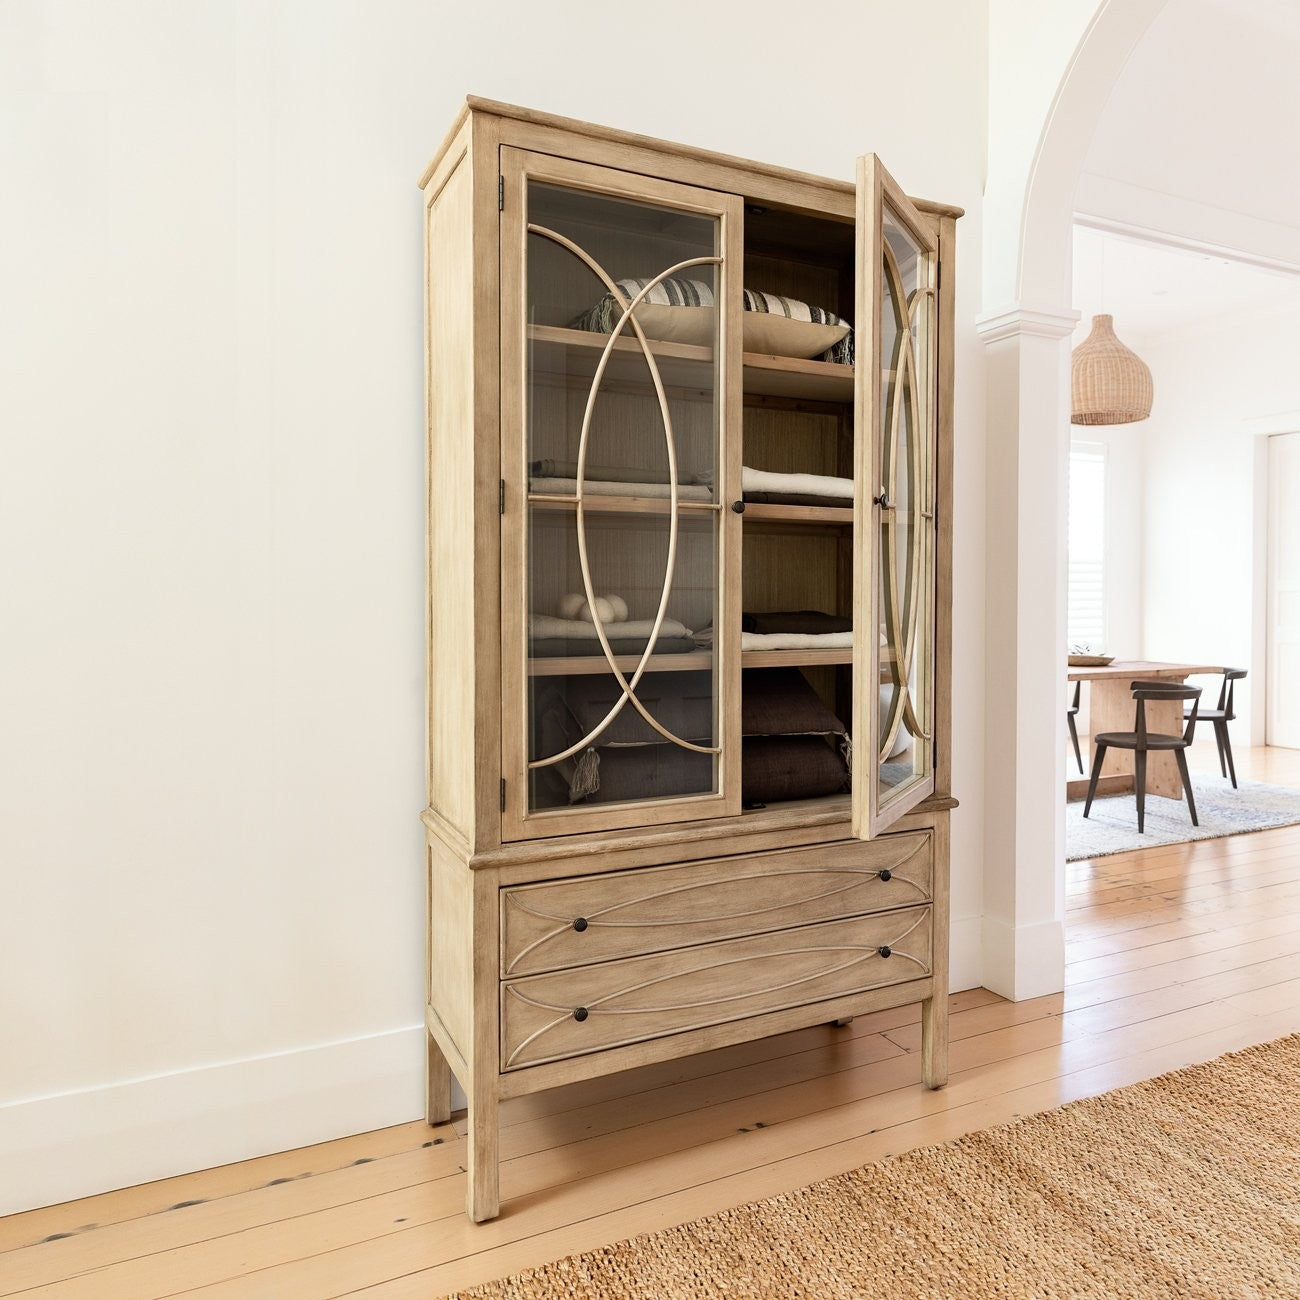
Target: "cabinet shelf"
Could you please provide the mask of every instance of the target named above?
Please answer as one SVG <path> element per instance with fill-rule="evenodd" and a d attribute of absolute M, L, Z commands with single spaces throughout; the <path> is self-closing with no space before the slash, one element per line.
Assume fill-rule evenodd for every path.
<path fill-rule="evenodd" d="M 853 522 L 853 511 L 851 507 L 840 507 L 759 503 L 746 503 L 744 517 L 746 524 L 753 522 L 796 524 L 833 524 L 843 526 L 851 526 Z"/>
<path fill-rule="evenodd" d="M 741 655 L 741 668 L 806 667 L 852 665 L 853 654 L 850 647 L 827 649 L 743 651 Z M 589 656 L 535 657 L 528 660 L 529 676 L 574 676 L 600 674 L 608 671 L 608 664 L 602 655 Z M 713 665 L 713 655 L 707 651 L 652 655 L 646 667 L 647 672 L 683 672 L 710 669 Z M 635 671 L 639 655 L 619 655 L 614 658 L 621 672 L 629 674 Z M 881 649 L 881 662 L 892 660 L 892 654 Z"/>
<path fill-rule="evenodd" d="M 744 393 L 830 402 L 852 402 L 854 367 L 814 360 L 754 353 L 742 354 Z M 533 325 L 528 330 L 530 358 L 535 372 L 574 379 L 591 380 L 608 336 L 564 327 Z M 650 346 L 666 387 L 712 392 L 713 348 L 649 339 Z M 635 338 L 620 337 L 615 343 L 605 374 L 610 381 L 649 384 L 649 376 L 640 345 Z"/>
<path fill-rule="evenodd" d="M 613 496 L 583 495 L 584 510 L 589 513 L 622 514 L 669 514 L 671 502 L 667 497 L 647 496 Z M 543 493 L 528 493 L 528 504 L 540 510 L 576 512 L 577 498 Z M 678 511 L 699 514 L 721 511 L 721 506 L 716 502 L 678 498 Z"/>
<path fill-rule="evenodd" d="M 528 674 L 535 677 L 592 675 L 608 672 L 608 663 L 602 655 L 576 657 L 564 656 L 529 658 Z M 681 653 L 651 655 L 646 667 L 647 672 L 697 671 L 711 669 L 714 656 L 708 651 Z M 629 674 L 634 672 L 640 659 L 640 655 L 616 655 L 615 661 L 622 673 Z"/>

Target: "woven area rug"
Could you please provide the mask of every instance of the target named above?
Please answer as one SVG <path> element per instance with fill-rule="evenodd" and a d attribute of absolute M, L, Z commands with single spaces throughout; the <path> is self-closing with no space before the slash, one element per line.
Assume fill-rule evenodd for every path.
<path fill-rule="evenodd" d="M 1069 862 L 1155 846 L 1215 838 L 1300 823 L 1300 789 L 1241 781 L 1236 791 L 1227 780 L 1215 774 L 1191 773 L 1200 826 L 1192 826 L 1186 802 L 1147 795 L 1145 834 L 1137 834 L 1135 795 L 1131 792 L 1097 799 L 1087 820 L 1083 816 L 1084 801 L 1071 801 L 1066 804 L 1066 855 Z"/>
<path fill-rule="evenodd" d="M 1191 1298 L 1300 1297 L 1300 1038 L 1299 1034 L 932 1148 L 917 1150 L 774 1198 L 603 1248 L 458 1294 L 507 1300 L 683 1300 L 917 1298 Z"/>

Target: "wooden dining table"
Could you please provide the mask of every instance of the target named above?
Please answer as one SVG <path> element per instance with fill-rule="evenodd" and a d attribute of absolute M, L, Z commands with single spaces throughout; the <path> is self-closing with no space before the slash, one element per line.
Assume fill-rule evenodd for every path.
<path fill-rule="evenodd" d="M 1136 705 L 1132 698 L 1131 683 L 1136 680 L 1157 680 L 1182 683 L 1190 676 L 1222 674 L 1223 667 L 1200 664 L 1116 660 L 1105 666 L 1068 667 L 1068 680 L 1089 682 L 1089 737 L 1105 732 L 1130 732 L 1135 729 Z M 1175 799 L 1183 798 L 1182 780 L 1172 751 L 1150 751 L 1147 766 L 1147 792 Z M 1122 793 L 1134 789 L 1134 751 L 1111 748 L 1107 753 L 1098 784 L 1097 795 Z M 1147 731 L 1171 734 L 1183 734 L 1185 700 L 1146 701 Z M 1085 758 L 1089 775 L 1067 781 L 1067 799 L 1086 798 L 1093 759 L 1092 746 Z"/>

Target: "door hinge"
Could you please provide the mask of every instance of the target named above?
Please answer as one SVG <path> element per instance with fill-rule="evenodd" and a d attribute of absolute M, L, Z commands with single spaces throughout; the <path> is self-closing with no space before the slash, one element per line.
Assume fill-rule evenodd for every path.
<path fill-rule="evenodd" d="M 502 175 L 498 176 L 498 210 L 502 211 L 504 207 L 504 179 Z"/>
<path fill-rule="evenodd" d="M 506 806 L 506 781 L 503 777 L 500 781 L 500 810 L 504 813 Z"/>
<path fill-rule="evenodd" d="M 502 478 L 499 482 L 499 514 L 504 515 L 505 507 L 505 482 Z"/>

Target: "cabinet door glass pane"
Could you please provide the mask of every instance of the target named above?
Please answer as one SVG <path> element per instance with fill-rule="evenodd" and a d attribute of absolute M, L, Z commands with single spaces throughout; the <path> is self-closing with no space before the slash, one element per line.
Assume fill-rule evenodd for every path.
<path fill-rule="evenodd" d="M 934 384 L 932 370 L 933 295 L 930 289 L 930 257 L 884 206 L 883 285 L 881 312 L 880 492 L 878 564 L 879 658 L 878 807 L 883 808 L 913 783 L 931 773 L 933 686 L 933 560 L 932 441 Z"/>
<path fill-rule="evenodd" d="M 720 730 L 711 631 L 718 613 L 718 350 L 719 224 L 716 218 L 532 180 L 527 191 L 526 299 L 527 627 L 529 810 L 537 811 L 705 795 L 718 791 Z"/>

